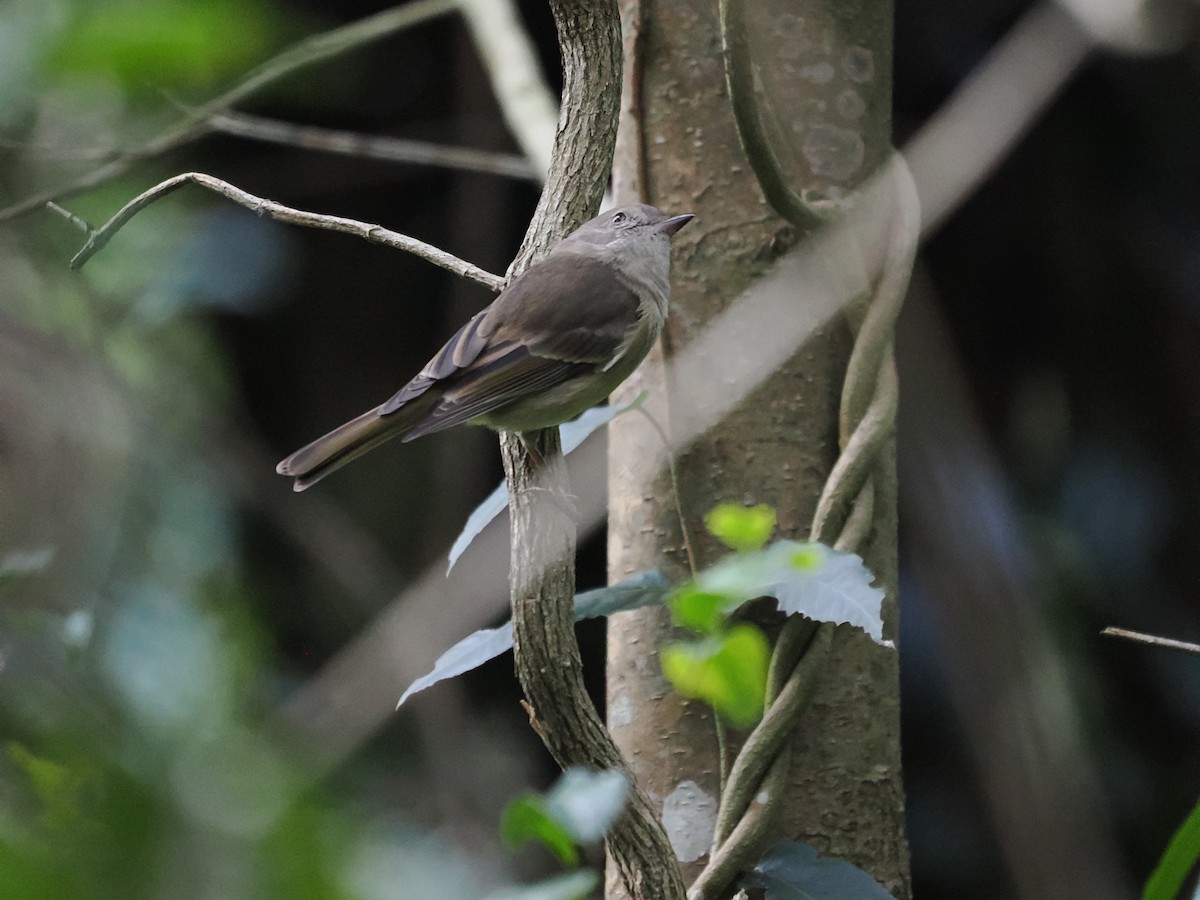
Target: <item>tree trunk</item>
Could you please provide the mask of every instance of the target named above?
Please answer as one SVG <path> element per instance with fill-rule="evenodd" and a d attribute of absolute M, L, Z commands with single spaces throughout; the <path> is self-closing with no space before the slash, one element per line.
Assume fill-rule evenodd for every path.
<path fill-rule="evenodd" d="M 697 218 L 676 240 L 671 315 L 661 348 L 623 388 L 615 402 L 648 390 L 647 411 L 671 433 L 670 360 L 802 236 L 771 209 L 739 140 L 722 63 L 718 3 L 652 4 L 624 0 L 626 82 L 614 177 L 618 204 L 642 199 L 672 213 L 693 212 Z M 754 101 L 766 104 L 768 135 L 793 193 L 836 197 L 867 177 L 890 153 L 891 4 L 762 3 L 747 18 L 759 86 Z M 898 897 L 909 896 L 899 749 L 898 667 L 895 654 L 844 628 L 838 630 L 814 699 L 792 736 L 788 798 L 770 833 L 776 839 L 801 840 L 867 869 Z M 779 536 L 807 539 L 817 497 L 839 451 L 838 420 L 840 389 L 853 336 L 845 322 L 838 318 L 815 331 L 795 355 L 719 424 L 688 445 L 677 459 L 679 500 L 698 566 L 710 564 L 721 550 L 704 532 L 703 515 L 719 501 L 770 504 L 778 512 Z M 666 612 L 654 609 L 614 616 L 609 628 L 608 717 L 613 736 L 662 817 L 689 884 L 707 861 L 720 785 L 718 748 L 712 715 L 704 704 L 679 698 L 661 674 L 656 649 L 672 635 Z M 688 567 L 670 476 L 647 467 L 662 439 L 646 417 L 626 414 L 610 426 L 610 582 L 653 567 L 678 580 L 687 576 Z M 889 638 L 896 634 L 895 472 L 890 438 L 883 461 L 875 467 L 874 522 L 866 560 L 889 594 L 884 617 Z M 610 868 L 609 897 L 625 897 Z M 755 347 L 728 346 L 730 356 L 753 354 Z M 715 372 L 713 391 L 724 384 Z"/>

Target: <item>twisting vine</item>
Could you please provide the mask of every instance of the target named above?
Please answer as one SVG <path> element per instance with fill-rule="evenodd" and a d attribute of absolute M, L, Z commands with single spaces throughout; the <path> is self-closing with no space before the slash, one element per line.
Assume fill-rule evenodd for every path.
<path fill-rule="evenodd" d="M 895 425 L 898 395 L 894 356 L 894 326 L 906 289 L 919 234 L 918 205 L 915 188 L 904 162 L 895 155 L 874 184 L 860 195 L 860 203 L 874 191 L 881 192 L 891 208 L 889 241 L 879 278 L 855 332 L 855 340 L 843 385 L 839 421 L 840 454 L 819 497 L 809 537 L 845 551 L 861 552 L 869 536 L 874 513 L 874 471 Z M 784 626 L 774 647 L 769 670 L 765 713 L 735 759 L 720 802 L 710 860 L 688 893 L 695 900 L 717 896 L 760 850 L 786 783 L 790 761 L 787 739 L 813 695 L 833 642 L 834 627 L 793 615 Z M 876 204 L 862 203 L 868 211 Z"/>
<path fill-rule="evenodd" d="M 862 552 L 872 529 L 875 500 L 874 472 L 894 430 L 898 397 L 894 357 L 894 326 L 906 289 L 919 236 L 919 208 L 914 184 L 904 162 L 895 155 L 877 178 L 839 211 L 849 213 L 840 224 L 882 208 L 890 229 L 881 272 L 867 303 L 850 314 L 854 343 L 843 384 L 839 414 L 839 456 L 825 483 L 814 512 L 809 538 L 845 551 Z M 790 763 L 789 737 L 810 701 L 827 663 L 835 629 L 795 615 L 786 622 L 772 650 L 764 716 L 745 742 L 733 765 L 721 796 L 709 860 L 688 893 L 695 900 L 719 896 L 761 850 L 786 785 Z M 828 220 L 831 209 L 806 203 L 788 187 L 780 164 L 766 138 L 756 98 L 742 0 L 721 0 L 720 11 L 726 78 L 739 135 L 765 196 L 778 213 L 804 231 Z M 887 205 L 868 202 L 881 194 Z"/>

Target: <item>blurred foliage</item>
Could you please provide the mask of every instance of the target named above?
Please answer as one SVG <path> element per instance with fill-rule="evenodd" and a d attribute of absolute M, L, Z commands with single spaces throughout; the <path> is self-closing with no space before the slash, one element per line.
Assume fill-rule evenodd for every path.
<path fill-rule="evenodd" d="M 883 640 L 882 605 L 884 591 L 872 586 L 873 577 L 858 556 L 818 544 L 783 540 L 767 545 L 776 524 L 775 510 L 763 504 L 751 507 L 722 502 L 707 514 L 704 521 L 710 533 L 735 551 L 675 588 L 666 598 L 674 623 L 702 635 L 699 639 L 664 645 L 660 655 L 664 674 L 680 693 L 709 703 L 732 724 L 747 728 L 762 716 L 770 645 L 756 625 L 731 621 L 740 606 L 755 598 L 772 597 L 784 614 L 805 616 L 815 621 L 850 624 L 865 630 L 877 643 L 892 646 Z"/>
<path fill-rule="evenodd" d="M 748 508 L 733 503 L 724 503 L 716 506 L 705 517 L 705 526 L 711 534 L 732 549 L 742 551 L 759 551 L 768 541 L 776 526 L 776 512 L 764 503 Z"/>
<path fill-rule="evenodd" d="M 408 447 L 301 501 L 273 481 L 274 456 L 385 396 L 484 299 L 447 287 L 420 264 L 346 238 L 289 231 L 186 189 L 140 214 L 82 274 L 66 268 L 82 237 L 65 219 L 39 213 L 0 228 L 0 897 L 305 897 L 484 896 L 495 885 L 542 876 L 502 857 L 495 829 L 503 803 L 545 758 L 512 694 L 511 666 L 499 662 L 423 698 L 331 774 L 279 720 L 280 703 L 376 613 L 407 576 L 440 554 L 498 474 L 492 438 L 468 434 Z M 922 251 L 1005 481 L 1025 520 L 1007 524 L 1039 564 L 1049 618 L 1068 659 L 1130 868 L 1144 878 L 1194 801 L 1200 694 L 1192 662 L 1091 637 L 1109 623 L 1191 638 L 1196 621 L 1197 423 L 1200 195 L 1200 115 L 1194 46 L 1172 57 L 1135 60 L 1098 51 L 1015 152 Z M 294 38 L 379 7 L 279 0 L 7 0 L 0 4 L 0 207 L 78 174 L 181 117 L 168 95 L 203 99 Z M 156 180 L 191 168 L 215 172 L 266 197 L 382 223 L 436 242 L 496 272 L 506 266 L 537 196 L 527 187 L 210 138 L 63 204 L 96 223 Z M 906 787 L 919 893 L 925 897 L 1010 896 L 983 794 L 948 705 L 936 601 L 909 570 L 903 592 Z M 492 95 L 461 28 L 443 21 L 289 80 L 254 109 L 298 121 L 509 150 Z M 924 1 L 897 6 L 896 95 L 897 144 L 936 109 L 1030 4 Z M 371 540 L 396 565 L 356 595 L 321 563 L 319 550 L 365 572 Z M 677 613 L 703 635 L 726 626 L 720 592 L 699 584 Z M 558 56 L 544 2 L 522 4 L 552 79 Z M 746 552 L 770 536 L 765 519 L 712 528 Z M 595 542 L 581 584 L 602 583 L 603 543 Z M 980 540 L 1002 542 L 1003 530 L 981 509 Z M 958 491 L 982 476 L 954 461 Z M 541 896 L 576 896 L 582 882 L 567 881 Z M 900 413 L 919 429 L 921 410 Z"/>
<path fill-rule="evenodd" d="M 1184 896 L 1189 889 L 1193 896 L 1200 890 L 1200 804 L 1196 804 L 1173 836 L 1145 887 L 1142 900 L 1173 900 Z"/>
<path fill-rule="evenodd" d="M 629 788 L 627 776 L 618 770 L 590 771 L 576 767 L 566 769 L 551 790 L 544 795 L 529 793 L 522 794 L 507 805 L 501 820 L 501 833 L 507 845 L 516 848 L 531 840 L 538 841 L 553 853 L 562 864 L 571 867 L 579 865 L 580 857 L 577 845 L 597 842 L 602 838 L 624 807 Z"/>
<path fill-rule="evenodd" d="M 154 84 L 164 87 L 202 87 L 237 75 L 264 56 L 274 42 L 279 23 L 277 11 L 265 2 L 234 0 L 94 0 L 86 4 L 60 5 L 54 16 L 62 18 L 46 57 L 47 71 L 57 76 L 116 77 L 127 91 Z"/>
<path fill-rule="evenodd" d="M 245 563 L 245 465 L 231 436 L 242 413 L 236 374 L 219 332 L 217 315 L 258 315 L 287 288 L 295 253 L 283 228 L 185 191 L 143 213 L 83 274 L 70 272 L 66 262 L 83 237 L 58 216 L 30 216 L 0 238 L 0 605 L 0 898 L 212 897 L 217 898 L 391 898 L 400 883 L 413 895 L 476 899 L 507 878 L 373 800 L 378 781 L 351 791 L 330 786 L 274 711 L 296 676 L 261 621 L 262 598 Z M 180 116 L 161 91 L 204 94 L 260 61 L 304 15 L 263 2 L 212 0 L 15 0 L 0 6 L 0 124 L 6 143 L 0 161 L 1 207 Z M 105 216 L 174 162 L 154 161 L 68 205 L 86 215 Z"/>
<path fill-rule="evenodd" d="M 735 726 L 744 728 L 753 725 L 762 715 L 770 648 L 766 638 L 758 628 L 742 622 L 713 635 L 696 640 L 665 645 L 660 654 L 663 673 L 681 694 L 706 701 L 725 719 Z"/>

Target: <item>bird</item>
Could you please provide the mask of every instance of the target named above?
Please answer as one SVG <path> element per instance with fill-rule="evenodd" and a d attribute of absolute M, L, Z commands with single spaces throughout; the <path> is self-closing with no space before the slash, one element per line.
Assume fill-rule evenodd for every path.
<path fill-rule="evenodd" d="M 499 431 L 520 433 L 556 426 L 601 403 L 634 370 L 657 340 L 669 311 L 671 237 L 693 218 L 693 214 L 669 215 L 650 205 L 636 204 L 607 211 L 581 225 L 555 245 L 547 255 L 509 283 L 486 308 L 468 320 L 409 382 L 388 400 L 299 449 L 277 464 L 277 473 L 294 478 L 293 490 L 301 491 L 394 436 L 405 442 L 464 423 L 485 425 Z"/>

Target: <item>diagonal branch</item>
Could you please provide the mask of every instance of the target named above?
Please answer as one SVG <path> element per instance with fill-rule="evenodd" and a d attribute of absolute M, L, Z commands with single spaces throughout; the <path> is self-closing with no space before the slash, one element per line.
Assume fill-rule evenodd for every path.
<path fill-rule="evenodd" d="M 347 218 L 302 211 L 251 194 L 212 176 L 201 173 L 183 173 L 165 181 L 142 193 L 127 203 L 104 225 L 90 232 L 88 241 L 71 261 L 71 268 L 78 269 L 103 248 L 132 217 L 155 201 L 190 182 L 213 191 L 259 214 L 284 223 L 354 234 L 366 240 L 409 252 L 461 277 L 467 278 L 495 291 L 502 287 L 503 281 L 500 277 L 462 260 L 435 246 L 379 226 Z M 82 221 L 71 217 L 77 223 Z"/>
<path fill-rule="evenodd" d="M 344 26 L 306 38 L 255 68 L 226 91 L 192 110 L 190 114 L 134 149 L 117 154 L 103 164 L 72 181 L 28 198 L 0 211 L 0 221 L 11 219 L 43 207 L 47 202 L 75 196 L 118 177 L 139 161 L 159 155 L 210 132 L 208 119 L 278 80 L 299 70 L 384 38 L 396 32 L 454 11 L 458 8 L 457 0 L 416 0 Z"/>
<path fill-rule="evenodd" d="M 442 167 L 478 173 L 499 175 L 540 183 L 540 177 L 528 159 L 519 155 L 391 137 L 377 136 L 342 130 L 300 125 L 268 118 L 230 111 L 216 114 L 207 121 L 212 130 L 253 140 L 338 154 L 393 162 Z"/>

